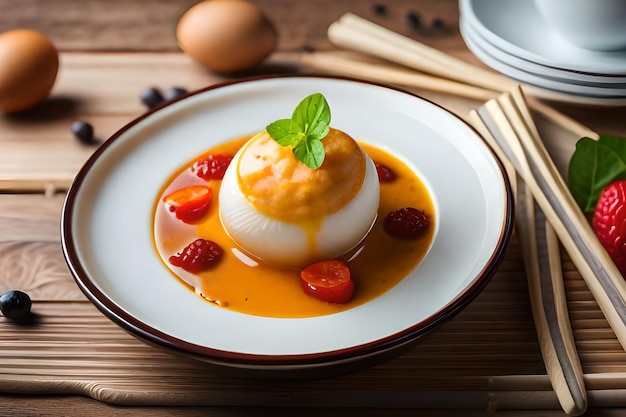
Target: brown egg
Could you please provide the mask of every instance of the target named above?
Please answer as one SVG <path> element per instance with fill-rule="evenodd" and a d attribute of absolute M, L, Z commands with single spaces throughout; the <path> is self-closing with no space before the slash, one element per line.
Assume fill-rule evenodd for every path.
<path fill-rule="evenodd" d="M 58 53 L 51 41 L 43 35 L 33 30 L 19 29 L 0 33 L 0 111 L 13 112 L 25 110 L 34 106 L 48 96 L 55 82 L 59 65 Z"/>
<path fill-rule="evenodd" d="M 207 0 L 193 6 L 179 20 L 176 33 L 179 45 L 186 54 L 210 70 L 221 73 L 234 73 L 248 70 L 256 66 L 269 56 L 275 49 L 278 37 L 275 27 L 258 6 L 245 0 Z"/>

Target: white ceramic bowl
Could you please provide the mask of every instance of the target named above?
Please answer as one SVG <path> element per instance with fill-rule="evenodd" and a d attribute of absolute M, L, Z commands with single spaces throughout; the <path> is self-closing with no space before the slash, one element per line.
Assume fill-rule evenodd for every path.
<path fill-rule="evenodd" d="M 472 30 L 470 26 L 466 25 L 462 22 L 459 27 L 468 48 L 482 61 L 487 65 L 509 77 L 527 85 L 537 87 L 546 91 L 551 91 L 572 96 L 571 102 L 584 101 L 587 97 L 591 102 L 595 99 L 618 105 L 626 103 L 626 88 L 625 84 L 613 83 L 595 84 L 576 82 L 557 78 L 551 75 L 546 76 L 535 71 L 529 71 L 506 60 L 502 60 L 489 50 L 489 44 L 480 39 Z M 522 65 L 527 62 L 521 59 Z"/>
<path fill-rule="evenodd" d="M 206 88 L 154 110 L 129 123 L 98 148 L 78 174 L 67 195 L 62 217 L 62 240 L 65 257 L 78 286 L 105 315 L 132 334 L 152 344 L 217 365 L 245 376 L 276 377 L 299 377 L 322 376 L 366 366 L 405 350 L 423 335 L 461 310 L 481 291 L 498 266 L 510 238 L 513 214 L 510 188 L 499 162 L 474 130 L 447 110 L 409 93 L 360 81 L 327 77 L 305 77 L 279 76 L 235 81 Z M 260 317 L 233 312 L 203 301 L 174 279 L 161 263 L 152 245 L 152 211 L 155 198 L 170 175 L 187 161 L 216 144 L 262 130 L 268 123 L 289 114 L 294 104 L 315 91 L 325 95 L 332 109 L 332 125 L 358 139 L 389 150 L 414 167 L 431 191 L 436 206 L 438 229 L 430 250 L 413 272 L 388 292 L 367 303 L 340 313 L 318 317 L 293 319 Z"/>
<path fill-rule="evenodd" d="M 512 55 L 535 63 L 562 70 L 575 71 L 603 76 L 626 76 L 626 49 L 611 51 L 595 51 L 579 47 L 567 41 L 548 25 L 539 13 L 533 1 L 507 0 L 459 0 L 461 19 L 471 25 L 478 34 L 490 43 Z M 591 5 L 596 6 L 595 0 L 588 0 Z"/>
<path fill-rule="evenodd" d="M 550 26 L 567 41 L 586 49 L 602 51 L 620 50 L 626 48 L 626 0 L 534 0 L 535 5 L 540 14 Z"/>

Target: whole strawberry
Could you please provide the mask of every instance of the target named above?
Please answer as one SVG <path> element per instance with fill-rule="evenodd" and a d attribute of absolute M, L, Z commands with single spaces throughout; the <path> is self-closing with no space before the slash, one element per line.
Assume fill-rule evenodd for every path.
<path fill-rule="evenodd" d="M 623 275 L 626 277 L 626 180 L 621 180 L 610 184 L 603 189 L 595 209 L 592 225 L 594 231 L 600 242 Z"/>

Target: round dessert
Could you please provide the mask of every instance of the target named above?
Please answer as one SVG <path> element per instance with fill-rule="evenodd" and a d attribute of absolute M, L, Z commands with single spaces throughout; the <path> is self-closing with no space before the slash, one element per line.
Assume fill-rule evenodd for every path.
<path fill-rule="evenodd" d="M 376 220 L 380 197 L 379 181 L 374 163 L 353 138 L 339 130 L 331 128 L 323 140 L 325 156 L 323 164 L 317 169 L 310 168 L 296 158 L 291 148 L 279 144 L 265 131 L 251 138 L 237 153 L 225 174 L 219 195 L 220 207 L 220 219 L 225 230 L 234 242 L 247 254 L 265 263 L 286 267 L 301 267 L 320 260 L 336 258 L 355 248 L 366 236 Z"/>

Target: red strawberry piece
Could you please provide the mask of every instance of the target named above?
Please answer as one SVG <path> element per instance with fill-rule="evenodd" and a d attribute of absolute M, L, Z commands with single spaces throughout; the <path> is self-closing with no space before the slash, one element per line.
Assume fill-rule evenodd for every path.
<path fill-rule="evenodd" d="M 342 262 L 337 260 L 325 260 L 309 265 L 301 270 L 301 285 L 305 294 L 319 299 L 323 301 L 334 303 L 346 303 L 351 299 L 355 288 L 348 266 Z"/>
<path fill-rule="evenodd" d="M 621 180 L 613 183 L 604 188 L 600 196 L 594 212 L 594 216 L 592 222 L 592 227 L 601 244 L 606 250 L 622 274 L 626 277 L 626 180 Z"/>
<path fill-rule="evenodd" d="M 174 266 L 180 267 L 189 272 L 195 274 L 205 271 L 214 267 L 220 260 L 223 254 L 222 248 L 214 242 L 209 240 L 199 238 L 185 247 L 181 253 L 170 256 L 169 261 Z"/>
<path fill-rule="evenodd" d="M 223 179 L 225 172 L 233 158 L 231 156 L 223 154 L 211 154 L 193 163 L 192 170 L 197 176 L 206 180 L 214 179 L 219 180 Z"/>
<path fill-rule="evenodd" d="M 423 211 L 412 207 L 406 207 L 388 213 L 384 220 L 384 229 L 390 236 L 398 238 L 415 238 L 421 235 L 427 228 L 429 224 L 429 220 Z"/>
<path fill-rule="evenodd" d="M 212 196 L 212 191 L 208 186 L 202 185 L 194 185 L 179 189 L 169 194 L 162 199 L 169 206 L 169 210 L 173 212 L 178 219 L 186 223 L 191 224 L 197 223 L 208 211 Z"/>
<path fill-rule="evenodd" d="M 394 181 L 397 177 L 396 173 L 390 168 L 384 164 L 376 163 L 375 162 L 375 166 L 377 171 L 378 177 L 380 182 L 390 182 Z"/>

